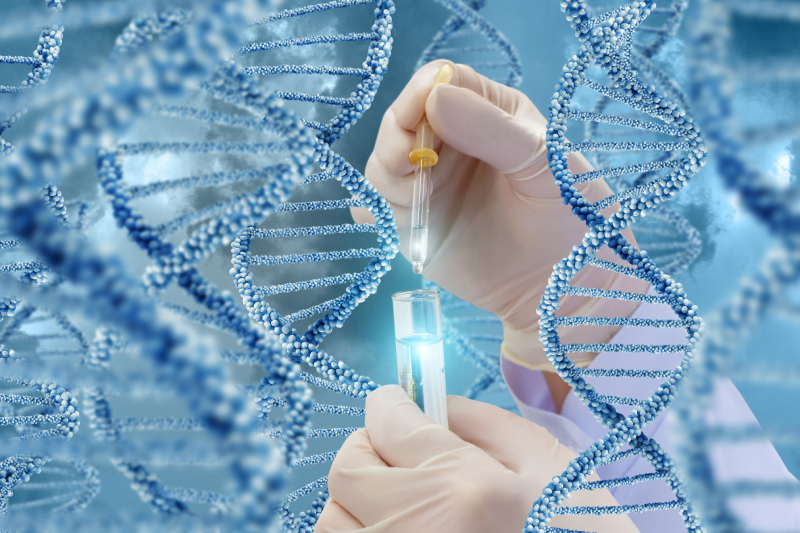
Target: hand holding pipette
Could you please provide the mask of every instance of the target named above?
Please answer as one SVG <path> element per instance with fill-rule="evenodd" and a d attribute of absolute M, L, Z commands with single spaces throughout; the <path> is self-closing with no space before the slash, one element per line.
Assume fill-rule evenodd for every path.
<path fill-rule="evenodd" d="M 434 150 L 434 132 L 424 113 L 416 127 L 416 132 L 414 148 L 409 154 L 409 161 L 416 166 L 414 177 L 410 240 L 410 259 L 414 273 L 421 274 L 427 254 L 428 228 L 430 196 L 432 191 L 431 172 L 432 167 L 438 162 L 438 155 Z M 433 87 L 441 83 L 449 83 L 453 75 L 453 69 L 448 63 L 440 68 Z"/>
<path fill-rule="evenodd" d="M 553 265 L 568 255 L 573 246 L 581 242 L 588 228 L 563 204 L 549 167 L 546 152 L 546 120 L 524 93 L 487 79 L 466 66 L 437 61 L 419 69 L 385 115 L 364 175 L 390 203 L 398 226 L 402 251 L 413 264 L 424 264 L 424 276 L 461 299 L 496 314 L 504 323 L 504 341 L 509 353 L 516 355 L 518 363 L 551 367 L 539 338 L 537 309 Z M 574 284 L 586 287 L 635 292 L 646 292 L 647 283 L 600 269 L 585 268 L 579 274 Z M 629 316 L 638 304 L 624 301 L 604 300 L 611 308 L 584 309 L 587 298 L 569 295 L 561 300 L 561 311 L 566 315 L 591 316 L 595 311 L 605 316 Z M 409 154 L 417 148 L 417 127 L 424 119 L 436 133 L 419 141 L 430 146 L 429 159 L 437 158 L 436 170 L 409 162 Z M 595 202 L 613 194 L 604 180 L 594 180 L 576 186 L 588 201 Z M 565 339 L 561 342 L 605 342 L 617 331 L 615 326 L 592 327 L 593 339 Z M 568 162 L 573 174 L 589 172 L 593 168 L 581 154 L 572 153 Z M 412 236 L 411 225 L 427 227 L 427 255 L 420 252 L 421 235 Z M 445 64 L 454 71 L 450 82 L 433 85 Z M 372 222 L 368 210 L 357 208 L 352 211 L 357 223 Z M 597 257 L 615 262 L 621 261 L 606 247 Z M 430 198 L 430 221 L 424 224 L 424 200 Z M 432 188 L 415 188 L 414 183 L 430 177 Z M 621 232 L 630 242 L 636 243 L 629 228 Z M 582 354 L 575 354 L 573 360 L 581 360 Z"/>

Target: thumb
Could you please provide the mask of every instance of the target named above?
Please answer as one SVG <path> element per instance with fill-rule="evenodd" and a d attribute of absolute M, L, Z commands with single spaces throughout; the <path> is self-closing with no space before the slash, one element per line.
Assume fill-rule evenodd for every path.
<path fill-rule="evenodd" d="M 365 409 L 365 424 L 373 449 L 389 466 L 403 468 L 414 468 L 438 455 L 470 446 L 454 434 L 431 420 L 408 397 L 402 388 L 396 385 L 385 385 L 371 392 L 367 397 Z"/>
<path fill-rule="evenodd" d="M 538 115 L 532 103 L 516 106 L 516 113 L 512 114 L 492 103 L 473 90 L 440 83 L 432 90 L 425 107 L 426 114 L 437 136 L 447 145 L 462 153 L 485 162 L 507 176 L 513 185 L 523 186 L 525 182 L 548 172 L 548 163 L 545 151 L 545 123 L 534 118 Z"/>

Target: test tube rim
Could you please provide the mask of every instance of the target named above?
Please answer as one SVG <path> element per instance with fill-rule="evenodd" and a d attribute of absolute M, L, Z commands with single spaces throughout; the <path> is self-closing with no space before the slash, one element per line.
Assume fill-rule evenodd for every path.
<path fill-rule="evenodd" d="M 435 300 L 440 299 L 441 296 L 439 290 L 429 289 L 415 289 L 417 290 L 401 291 L 392 294 L 393 301 L 410 301 L 414 299 L 423 300 Z"/>

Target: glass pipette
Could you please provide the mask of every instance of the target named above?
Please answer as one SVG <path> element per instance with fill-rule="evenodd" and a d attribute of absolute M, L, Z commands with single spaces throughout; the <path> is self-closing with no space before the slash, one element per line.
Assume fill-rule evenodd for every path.
<path fill-rule="evenodd" d="M 413 189 L 410 241 L 410 258 L 414 273 L 421 275 L 427 252 L 429 204 L 432 187 L 431 178 L 431 167 L 438 162 L 438 154 L 433 150 L 434 142 L 434 132 L 424 113 L 416 127 L 416 136 L 414 148 L 409 155 L 409 161 L 416 166 Z M 437 74 L 434 86 L 440 83 L 447 83 L 452 79 L 453 71 L 451 65 L 443 65 Z"/>

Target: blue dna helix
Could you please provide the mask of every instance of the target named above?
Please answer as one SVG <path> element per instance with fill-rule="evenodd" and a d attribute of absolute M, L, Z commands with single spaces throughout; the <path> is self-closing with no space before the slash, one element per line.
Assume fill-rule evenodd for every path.
<path fill-rule="evenodd" d="M 0 398 L 0 426 L 10 429 L 3 435 L 18 443 L 50 439 L 63 440 L 72 438 L 81 425 L 76 396 L 58 385 L 41 379 L 22 379 L 13 377 L 13 372 L 21 367 L 50 357 L 73 358 L 84 356 L 90 347 L 83 333 L 61 313 L 44 311 L 13 297 L 16 304 L 0 325 L 0 360 L 11 373 L 0 376 L 4 384 Z M 33 510 L 44 509 L 54 512 L 73 512 L 85 508 L 100 491 L 99 473 L 83 459 L 54 460 L 47 454 L 22 454 L 6 459 L 0 472 L 0 516 L 7 517 L 9 499 L 16 491 L 25 495 L 15 498 L 11 513 L 24 513 Z M 47 185 L 41 190 L 45 205 L 62 227 L 67 227 L 67 214 L 61 193 L 53 186 Z M 37 286 L 48 281 L 44 274 L 48 270 L 37 260 L 32 268 L 31 262 L 15 263 L 18 268 L 5 271 L 22 270 L 20 282 L 29 286 Z M 50 464 L 45 468 L 46 480 L 30 483 L 30 474 L 40 472 L 45 462 Z M 37 344 L 32 351 L 15 352 L 12 347 L 20 342 Z M 23 326 L 37 331 L 22 331 Z M 23 243 L 16 239 L 15 247 Z"/>
<path fill-rule="evenodd" d="M 702 241 L 700 233 L 679 212 L 661 205 L 654 209 L 637 227 L 640 249 L 647 250 L 651 258 L 660 266 L 661 270 L 674 277 L 686 270 L 702 252 Z M 691 109 L 688 98 L 681 88 L 651 61 L 677 32 L 688 4 L 687 0 L 674 0 L 668 8 L 653 8 L 648 18 L 661 17 L 660 25 L 639 25 L 630 52 L 631 68 L 637 72 L 640 80 L 660 86 L 665 94 L 684 109 Z M 629 107 L 603 94 L 598 94 L 591 112 L 594 117 L 605 114 L 617 116 L 617 120 L 586 120 L 584 127 L 584 139 L 588 142 L 613 142 L 630 139 L 658 141 L 663 134 L 656 129 L 640 130 L 628 126 L 628 120 L 640 122 L 647 119 L 646 113 Z M 654 178 L 661 169 L 681 165 L 681 153 L 674 151 L 664 151 L 653 165 L 637 165 L 635 152 L 615 151 L 599 151 L 591 154 L 591 160 L 596 169 L 616 167 L 617 171 L 605 175 L 605 179 L 615 192 L 620 192 L 646 183 Z M 590 12 L 602 12 L 595 8 Z"/>
<path fill-rule="evenodd" d="M 417 69 L 434 60 L 444 58 L 468 64 L 479 72 L 486 72 L 488 77 L 509 86 L 516 87 L 522 80 L 521 60 L 516 49 L 501 32 L 496 29 L 493 25 L 477 12 L 487 4 L 488 0 L 472 0 L 466 3 L 459 0 L 436 0 L 453 13 L 423 52 L 417 62 Z M 474 61 L 475 57 L 484 58 L 490 53 L 494 61 Z M 498 70 L 508 72 L 504 77 L 496 75 Z M 499 54 L 501 61 L 495 60 Z"/>
<path fill-rule="evenodd" d="M 31 69 L 26 78 L 17 86 L 0 86 L 0 94 L 11 94 L 16 106 L 14 111 L 4 115 L 0 121 L 0 136 L 14 125 L 27 110 L 25 104 L 18 104 L 16 96 L 20 96 L 38 86 L 46 83 L 58 59 L 63 40 L 64 27 L 58 23 L 58 14 L 62 13 L 63 7 L 60 0 L 46 0 L 46 9 L 55 16 L 56 20 L 42 28 L 37 45 L 31 56 L 0 56 L 0 64 L 13 65 L 30 65 Z M 0 137 L 0 152 L 0 156 L 6 156 L 14 152 L 14 146 Z M 3 103 L 8 106 L 8 102 Z"/>
<path fill-rule="evenodd" d="M 590 18 L 584 2 L 562 2 L 562 8 L 583 45 L 564 67 L 551 102 L 547 134 L 548 162 L 565 204 L 590 228 L 581 244 L 574 247 L 569 256 L 556 264 L 540 305 L 540 337 L 549 360 L 583 403 L 610 432 L 581 453 L 560 476 L 555 477 L 534 504 L 523 531 L 564 531 L 546 524 L 556 515 L 595 515 L 637 513 L 678 508 L 688 531 L 698 530 L 699 524 L 670 457 L 657 442 L 642 433 L 647 425 L 660 415 L 672 402 L 693 357 L 693 351 L 704 325 L 680 284 L 659 269 L 649 256 L 632 245 L 620 232 L 682 189 L 688 180 L 704 165 L 706 148 L 696 127 L 683 108 L 655 87 L 642 82 L 631 66 L 635 32 L 649 15 L 652 2 L 636 2 Z M 684 344 L 660 344 L 561 343 L 558 329 L 573 326 L 627 326 L 631 328 L 672 328 L 686 331 Z M 662 479 L 676 496 L 673 500 L 615 507 L 570 507 L 562 505 L 571 492 L 650 482 Z M 668 305 L 674 313 L 675 319 L 647 319 L 557 315 L 562 296 L 592 297 L 594 304 L 610 299 Z M 611 167 L 573 176 L 569 169 L 570 154 L 595 151 L 628 151 L 683 152 L 676 165 L 665 166 L 659 159 L 632 167 Z M 568 142 L 565 136 L 569 120 L 596 121 L 676 137 L 677 141 Z M 569 354 L 605 352 L 629 353 L 632 361 L 647 354 L 683 354 L 677 367 L 660 370 L 640 370 L 621 368 L 581 368 L 572 361 Z M 669 172 L 595 202 L 588 201 L 580 192 L 580 184 L 594 179 L 664 168 Z M 573 285 L 579 272 L 587 266 L 607 270 L 647 284 L 653 294 L 597 289 Z M 654 118 L 659 122 L 635 120 L 616 115 L 573 110 L 573 98 L 581 86 Z M 615 377 L 663 381 L 647 399 L 599 393 L 588 378 Z M 598 467 L 639 455 L 652 465 L 652 473 L 587 483 L 586 477 Z M 588 76 L 591 63 L 606 72 L 611 85 L 595 82 Z M 607 246 L 622 262 L 601 259 L 596 254 Z M 620 203 L 617 212 L 606 216 L 602 211 Z M 626 415 L 619 411 L 634 408 Z"/>
<path fill-rule="evenodd" d="M 297 431 L 286 431 L 282 450 L 289 464 L 303 452 L 305 435 L 303 431 L 310 401 L 305 385 L 292 374 L 292 364 L 284 358 L 278 346 L 250 322 L 231 297 L 206 280 L 198 268 L 200 263 L 224 242 L 228 241 L 242 229 L 260 220 L 284 200 L 310 163 L 310 138 L 299 121 L 278 106 L 278 99 L 250 83 L 235 65 L 229 64 L 222 70 L 217 72 L 206 85 L 206 92 L 225 102 L 240 106 L 264 118 L 254 119 L 181 107 L 160 108 L 162 114 L 278 134 L 282 141 L 269 143 L 143 143 L 136 145 L 121 145 L 113 152 L 101 154 L 98 160 L 98 173 L 106 191 L 114 199 L 115 215 L 120 225 L 128 229 L 130 237 L 156 260 L 146 273 L 145 284 L 152 290 L 161 291 L 174 281 L 202 307 L 203 311 L 194 311 L 179 305 L 164 303 L 173 313 L 233 335 L 245 350 L 244 361 L 235 355 L 225 358 L 230 361 L 264 365 L 268 373 L 282 376 L 278 388 L 292 400 L 290 407 L 298 408 Z M 160 151 L 197 153 L 254 154 L 287 153 L 292 155 L 285 162 L 262 168 L 213 173 L 131 187 L 124 182 L 123 156 L 150 154 Z M 216 186 L 243 180 L 267 180 L 265 185 L 153 227 L 131 205 L 133 200 L 173 190 Z M 148 483 L 133 483 L 143 500 L 157 504 L 157 510 L 164 513 L 189 512 L 188 501 L 226 508 L 231 498 L 209 492 L 165 487 L 153 479 L 142 463 L 114 459 L 117 468 L 135 479 L 146 478 Z M 94 390 L 92 398 L 95 413 L 103 413 L 104 424 L 116 428 L 110 439 L 115 440 L 119 431 L 189 431 L 210 429 L 199 420 L 165 419 L 120 422 L 113 420 L 103 390 Z M 175 246 L 165 237 L 179 230 L 202 222 L 185 241 Z"/>
<path fill-rule="evenodd" d="M 285 100 L 328 105 L 340 108 L 334 117 L 325 123 L 303 119 L 305 124 L 320 132 L 319 139 L 329 145 L 344 135 L 357 121 L 370 106 L 380 83 L 387 69 L 393 42 L 391 35 L 392 18 L 395 8 L 394 3 L 380 0 L 335 0 L 329 2 L 280 11 L 247 23 L 247 27 L 252 28 L 264 26 L 268 27 L 279 21 L 327 12 L 334 14 L 333 10 L 356 8 L 361 5 L 378 4 L 375 8 L 375 20 L 369 32 L 355 32 L 307 36 L 253 43 L 238 48 L 233 55 L 239 57 L 265 51 L 278 51 L 306 46 L 321 45 L 343 42 L 369 42 L 367 54 L 361 68 L 320 66 L 300 64 L 289 64 L 270 66 L 244 66 L 243 70 L 245 74 L 259 77 L 285 74 L 300 75 L 327 75 L 360 78 L 358 85 L 348 98 L 335 97 L 318 94 L 309 94 L 296 91 L 276 91 L 276 95 Z M 306 25 L 300 25 L 301 32 Z"/>
<path fill-rule="evenodd" d="M 650 11 L 648 23 L 640 25 L 637 29 L 637 38 L 634 42 L 632 52 L 637 53 L 646 58 L 651 58 L 657 55 L 677 34 L 689 5 L 689 0 L 672 0 L 667 7 L 654 6 Z M 601 7 L 583 4 L 585 10 L 589 17 L 600 16 L 607 12 L 613 11 L 617 6 Z"/>
<path fill-rule="evenodd" d="M 0 395 L 0 426 L 7 429 L 2 438 L 5 443 L 27 443 L 39 440 L 62 440 L 71 439 L 81 426 L 77 400 L 71 393 L 58 385 L 41 380 L 26 380 L 0 375 L 3 382 Z M 82 460 L 67 461 L 67 468 L 47 468 L 46 472 L 59 475 L 55 481 L 29 484 L 30 475 L 41 471 L 42 466 L 53 460 L 49 455 L 23 454 L 9 457 L 0 464 L 0 517 L 6 518 L 8 510 L 8 499 L 17 491 L 39 491 L 12 506 L 15 513 L 35 508 L 48 507 L 61 511 L 72 511 L 82 509 L 92 500 L 99 490 L 99 478 L 95 469 Z M 10 360 L 18 364 L 21 360 L 14 357 L 13 351 L 2 348 L 2 359 L 7 365 Z M 58 481 L 64 476 L 72 479 Z M 62 488 L 69 488 L 65 493 Z"/>
<path fill-rule="evenodd" d="M 0 395 L 0 427 L 6 428 L 2 440 L 16 442 L 53 439 L 70 439 L 80 426 L 80 416 L 76 398 L 68 391 L 56 384 L 39 379 L 31 380 L 16 378 L 10 375 L 0 375 L 3 385 Z M 14 335 L 19 333 L 18 327 L 37 310 L 22 303 L 19 298 L 11 296 L 2 298 L 7 303 L 0 318 L 0 361 L 4 366 L 22 364 L 29 354 L 16 352 L 9 346 L 14 344 Z M 3 480 L 0 484 L 0 516 L 6 517 L 8 500 L 19 483 L 28 482 L 30 473 L 39 471 L 43 462 L 52 460 L 46 456 L 18 455 L 7 459 L 1 472 Z M 17 278 L 19 284 L 37 286 L 46 281 L 48 269 L 39 260 L 14 262 L 0 268 L 4 273 L 21 272 Z M 35 341 L 72 338 L 80 345 L 83 341 L 82 333 L 62 315 L 56 314 L 52 316 L 36 317 L 36 320 L 51 320 L 62 332 L 30 336 L 26 339 Z M 67 217 L 61 194 L 55 187 L 47 185 L 41 189 L 43 204 L 62 225 L 66 225 Z M 62 495 L 56 494 L 48 498 L 31 499 L 24 505 L 31 507 L 61 502 L 64 509 L 79 509 L 92 498 L 88 495 L 93 489 L 86 494 L 73 499 L 74 494 Z M 12 250 L 23 247 L 20 239 L 3 240 L 2 250 Z M 94 488 L 97 473 L 89 465 L 84 465 L 83 469 L 89 479 L 88 483 Z M 60 350 L 41 351 L 38 355 L 65 355 L 71 352 Z"/>
<path fill-rule="evenodd" d="M 788 339 L 797 326 L 795 295 L 800 269 L 799 219 L 796 183 L 781 184 L 775 169 L 765 169 L 765 149 L 797 138 L 800 121 L 778 98 L 770 96 L 768 109 L 781 111 L 774 120 L 769 113 L 761 113 L 756 124 L 736 107 L 737 94 L 749 90 L 791 87 L 797 80 L 797 60 L 795 55 L 763 50 L 752 44 L 744 54 L 733 45 L 746 30 L 778 25 L 792 37 L 797 30 L 800 13 L 793 4 L 768 1 L 728 2 L 698 1 L 700 18 L 692 23 L 688 53 L 692 101 L 711 148 L 718 173 L 724 185 L 735 194 L 741 208 L 763 225 L 774 239 L 757 272 L 744 276 L 731 296 L 708 320 L 709 335 L 699 346 L 696 363 L 688 381 L 685 395 L 676 406 L 681 422 L 677 427 L 679 467 L 709 531 L 759 531 L 771 526 L 755 520 L 740 503 L 751 500 L 775 511 L 772 519 L 792 516 L 791 506 L 800 498 L 800 483 L 790 477 L 765 479 L 746 471 L 734 480 L 722 475 L 714 466 L 714 456 L 731 448 L 756 445 L 762 454 L 772 445 L 792 451 L 800 444 L 800 436 L 793 421 L 784 417 L 752 423 L 710 422 L 705 415 L 718 404 L 714 396 L 726 376 L 771 400 L 781 402 L 797 393 L 798 366 L 780 350 L 759 354 L 748 339 L 758 339 L 771 324 L 778 324 Z"/>

